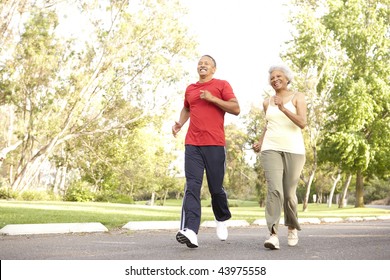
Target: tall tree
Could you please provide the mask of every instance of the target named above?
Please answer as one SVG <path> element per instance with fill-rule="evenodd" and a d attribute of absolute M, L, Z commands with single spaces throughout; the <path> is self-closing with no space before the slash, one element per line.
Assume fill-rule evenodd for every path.
<path fill-rule="evenodd" d="M 79 1 L 82 15 L 90 18 L 86 38 L 64 38 L 59 36 L 58 28 L 61 23 L 56 13 L 56 5 L 48 7 L 44 5 L 28 11 L 33 16 L 26 22 L 14 55 L 5 62 L 6 66 L 1 69 L 0 85 L 12 93 L 12 102 L 16 107 L 18 125 L 15 133 L 23 142 L 13 158 L 18 167 L 12 186 L 14 190 L 23 190 L 29 187 L 36 177 L 41 166 L 65 143 L 77 138 L 126 129 L 133 123 L 145 117 L 164 113 L 162 109 L 172 93 L 161 89 L 181 79 L 186 74 L 181 63 L 193 55 L 195 45 L 191 37 L 187 35 L 185 26 L 180 24 L 179 17 L 184 12 L 176 1 L 163 2 L 149 1 L 123 1 Z"/>
<path fill-rule="evenodd" d="M 324 9 L 322 1 L 305 1 L 305 0 L 292 1 L 296 5 L 291 11 L 289 20 L 293 27 L 292 40 L 287 43 L 286 50 L 281 56 L 290 64 L 296 74 L 294 87 L 305 94 L 308 107 L 308 124 L 304 131 L 307 150 L 307 159 L 304 171 L 301 177 L 305 184 L 306 191 L 303 203 L 303 211 L 307 210 L 311 186 L 314 180 L 318 166 L 318 151 L 319 145 L 324 133 L 324 125 L 328 115 L 327 109 L 330 103 L 330 94 L 335 85 L 335 78 L 340 72 L 339 68 L 343 61 L 343 53 L 340 49 L 339 43 L 334 40 L 332 33 L 320 20 L 323 14 L 320 11 Z"/>
<path fill-rule="evenodd" d="M 252 145 L 259 140 L 261 134 L 265 125 L 265 119 L 263 109 L 262 107 L 258 107 L 252 106 L 250 110 L 248 115 L 244 116 L 244 124 L 246 128 L 246 138 L 248 149 L 252 149 Z M 260 207 L 264 207 L 265 204 L 267 191 L 266 188 L 264 172 L 262 168 L 259 155 L 253 154 L 255 158 L 253 169 L 256 175 L 256 178 L 253 183 L 255 187 L 257 194 L 258 200 Z M 266 96 L 270 93 L 264 91 L 264 96 Z"/>
<path fill-rule="evenodd" d="M 0 167 L 1 167 L 8 154 L 17 149 L 24 141 L 14 135 L 14 124 L 16 116 L 15 113 L 15 108 L 10 100 L 13 93 L 10 86 L 11 82 L 8 81 L 9 75 L 5 69 L 7 65 L 7 60 L 12 56 L 16 49 L 15 46 L 20 38 L 20 26 L 23 26 L 24 15 L 29 11 L 38 5 L 37 0 L 21 0 L 17 1 L 13 0 L 5 0 L 0 2 L 0 34 L 1 38 L 0 43 L 0 76 L 6 76 L 1 78 L 3 80 L 0 84 L 0 96 L 1 116 L 2 121 L 1 126 L 6 133 L 0 135 Z M 13 170 L 11 167 L 9 174 L 12 182 Z M 44 4 L 47 5 L 51 5 L 52 1 L 46 0 Z"/>
<path fill-rule="evenodd" d="M 327 128 L 329 132 L 324 139 L 323 148 L 323 155 L 331 161 L 341 163 L 345 170 L 354 172 L 356 176 L 356 198 L 355 207 L 364 207 L 364 178 L 375 174 L 382 176 L 389 174 L 390 159 L 388 155 L 390 151 L 390 115 L 389 111 L 390 97 L 390 39 L 390 0 L 370 1 L 356 0 L 352 1 L 328 0 L 328 11 L 323 17 L 323 21 L 328 30 L 332 31 L 334 38 L 339 42 L 345 53 L 347 61 L 342 70 L 342 74 L 337 77 L 335 88 L 332 92 L 332 102 L 329 108 L 332 118 L 328 120 Z"/>
<path fill-rule="evenodd" d="M 320 148 L 318 152 L 320 158 L 334 163 L 345 172 L 354 172 L 356 176 L 356 206 L 360 207 L 364 205 L 363 198 L 363 187 L 364 177 L 376 173 L 384 175 L 389 173 L 389 157 L 384 154 L 389 152 L 389 102 L 390 92 L 389 88 L 390 70 L 389 66 L 390 48 L 389 25 L 390 17 L 389 0 L 368 1 L 364 0 L 326 0 L 320 1 L 298 0 L 294 2 L 297 7 L 293 22 L 298 35 L 294 38 L 292 50 L 298 50 L 294 53 L 290 51 L 287 57 L 291 57 L 292 62 L 299 70 L 312 69 L 317 75 L 316 82 L 312 92 L 316 94 L 321 102 L 320 108 L 325 109 L 320 127 L 316 127 L 315 132 L 321 129 L 322 133 L 316 142 Z M 314 108 L 309 101 L 309 112 L 315 112 Z M 310 115 L 309 120 L 316 119 L 314 115 Z M 309 129 L 314 128 L 309 123 Z M 322 97 L 321 92 L 327 93 Z"/>
<path fill-rule="evenodd" d="M 245 131 L 233 124 L 225 126 L 226 136 L 226 148 L 227 158 L 225 182 L 224 184 L 231 198 L 247 199 L 255 194 L 255 190 L 256 174 L 253 169 L 249 164 L 247 156 L 248 152 L 252 148 L 247 146 L 247 139 Z"/>

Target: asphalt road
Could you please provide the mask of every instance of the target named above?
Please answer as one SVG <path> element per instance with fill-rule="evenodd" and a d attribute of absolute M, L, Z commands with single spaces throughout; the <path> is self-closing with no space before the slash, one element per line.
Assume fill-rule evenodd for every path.
<path fill-rule="evenodd" d="M 7 260 L 351 260 L 390 260 L 390 219 L 370 221 L 311 225 L 303 225 L 302 230 L 299 234 L 299 244 L 295 247 L 288 247 L 287 242 L 287 229 L 283 225 L 280 229 L 280 250 L 270 250 L 263 247 L 267 232 L 265 226 L 255 226 L 235 228 L 229 228 L 229 237 L 227 241 L 219 241 L 216 236 L 214 228 L 201 228 L 198 237 L 199 247 L 195 249 L 190 249 L 176 241 L 175 237 L 176 231 L 169 230 L 137 231 L 130 232 L 123 230 L 113 231 L 102 233 L 74 234 L 35 235 L 25 236 L 0 236 L 0 260 Z"/>

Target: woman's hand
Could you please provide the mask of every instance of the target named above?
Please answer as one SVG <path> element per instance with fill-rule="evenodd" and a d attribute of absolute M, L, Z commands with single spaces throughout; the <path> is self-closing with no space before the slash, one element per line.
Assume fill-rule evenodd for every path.
<path fill-rule="evenodd" d="M 253 144 L 252 147 L 253 149 L 256 153 L 260 151 L 261 149 L 261 143 L 259 142 L 257 142 Z"/>

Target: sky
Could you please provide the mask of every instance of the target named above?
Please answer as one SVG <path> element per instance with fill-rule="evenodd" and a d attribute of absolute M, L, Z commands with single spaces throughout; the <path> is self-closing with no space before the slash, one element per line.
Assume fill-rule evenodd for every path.
<path fill-rule="evenodd" d="M 282 63 L 279 55 L 282 50 L 284 42 L 290 38 L 290 32 L 287 20 L 289 8 L 288 4 L 290 0 L 179 0 L 183 6 L 187 8 L 188 12 L 181 21 L 188 26 L 188 32 L 197 39 L 199 55 L 208 54 L 214 57 L 217 63 L 217 70 L 214 77 L 228 81 L 232 87 L 240 104 L 241 110 L 240 118 L 226 113 L 226 124 L 235 123 L 240 126 L 243 118 L 248 113 L 252 105 L 261 108 L 265 89 L 270 89 L 268 81 L 268 70 L 271 65 Z M 171 127 L 174 120 L 178 118 L 183 104 L 183 99 L 177 99 L 174 102 L 173 120 L 167 120 L 166 127 Z M 195 59 L 192 65 L 188 65 L 191 74 L 190 81 L 196 82 L 198 78 L 196 67 L 199 59 Z M 65 32 L 80 32 L 79 26 L 85 26 L 79 20 L 86 20 L 82 19 L 71 21 L 71 25 L 77 24 L 76 28 L 65 25 Z M 67 6 L 65 10 L 71 13 L 71 7 Z M 183 83 L 183 98 L 185 86 Z"/>
<path fill-rule="evenodd" d="M 268 70 L 270 66 L 281 62 L 279 55 L 283 44 L 290 37 L 289 26 L 287 22 L 289 0 L 179 0 L 183 6 L 187 8 L 188 13 L 182 20 L 188 27 L 189 33 L 197 39 L 199 45 L 198 50 L 199 55 L 208 54 L 214 57 L 217 63 L 217 71 L 214 77 L 226 80 L 231 84 L 241 107 L 242 115 L 248 113 L 251 105 L 262 106 L 264 90 L 270 88 L 268 81 Z M 63 26 L 65 33 L 80 32 L 80 26 L 87 25 L 81 22 L 87 18 L 79 18 Z M 187 67 L 194 67 L 187 70 L 194 75 L 190 78 L 195 82 L 199 79 L 196 68 L 198 62 L 197 60 Z M 64 10 L 68 13 L 75 13 L 71 6 L 65 6 Z M 237 119 L 233 116 L 226 115 L 227 122 Z M 180 111 L 182 104 L 178 99 L 176 110 Z"/>
<path fill-rule="evenodd" d="M 209 54 L 217 61 L 217 71 L 213 77 L 229 81 L 240 104 L 241 110 L 240 117 L 248 113 L 252 105 L 262 108 L 264 90 L 270 89 L 268 81 L 268 70 L 271 65 L 282 63 L 279 55 L 283 45 L 290 37 L 290 32 L 287 20 L 288 12 L 288 0 L 180 0 L 183 6 L 187 7 L 189 13 L 183 20 L 188 26 L 189 30 L 198 40 L 198 50 L 200 55 Z M 240 126 L 241 122 L 237 116 L 225 114 L 225 124 L 234 123 Z M 196 69 L 198 61 L 193 62 L 193 77 L 194 83 L 199 79 Z M 254 157 L 252 151 L 248 151 L 248 161 L 253 163 Z M 182 106 L 182 100 L 178 100 L 177 119 Z M 174 120 L 167 122 L 167 127 L 171 127 Z M 178 162 L 183 161 L 183 155 L 179 154 Z M 182 166 L 181 162 L 176 166 Z"/>
<path fill-rule="evenodd" d="M 262 106 L 263 95 L 264 89 L 269 89 L 268 78 L 268 70 L 271 65 L 281 63 L 280 54 L 284 42 L 290 38 L 290 31 L 287 21 L 288 11 L 287 0 L 195 0 L 181 0 L 182 4 L 188 9 L 188 14 L 184 20 L 188 23 L 189 31 L 195 35 L 198 39 L 200 54 L 208 54 L 214 57 L 217 63 L 217 70 L 214 77 L 226 80 L 230 83 L 240 103 L 242 113 L 248 113 L 251 105 Z M 194 61 L 194 79 L 197 79 L 196 69 L 197 61 Z"/>

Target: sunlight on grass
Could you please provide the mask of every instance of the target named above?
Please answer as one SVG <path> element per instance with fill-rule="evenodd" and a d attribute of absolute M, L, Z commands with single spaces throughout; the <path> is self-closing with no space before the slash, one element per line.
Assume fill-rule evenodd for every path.
<path fill-rule="evenodd" d="M 119 228 L 131 221 L 176 221 L 180 220 L 181 208 L 181 200 L 168 200 L 165 206 L 149 206 L 144 202 L 139 202 L 136 204 L 121 204 L 88 202 L 82 203 L 55 201 L 10 201 L 0 200 L 0 227 L 10 224 L 64 223 L 100 222 L 108 228 Z M 302 212 L 302 205 L 297 206 L 299 211 L 298 215 L 300 218 L 349 217 L 361 217 L 390 215 L 390 210 L 370 208 L 354 208 L 352 205 L 345 208 L 339 208 L 334 205 L 330 208 L 323 204 L 310 204 L 307 212 Z M 264 219 L 264 208 L 259 207 L 256 201 L 247 201 L 229 200 L 233 220 L 245 220 L 251 223 L 257 219 Z M 214 219 L 210 201 L 206 200 L 202 202 L 202 221 Z"/>

